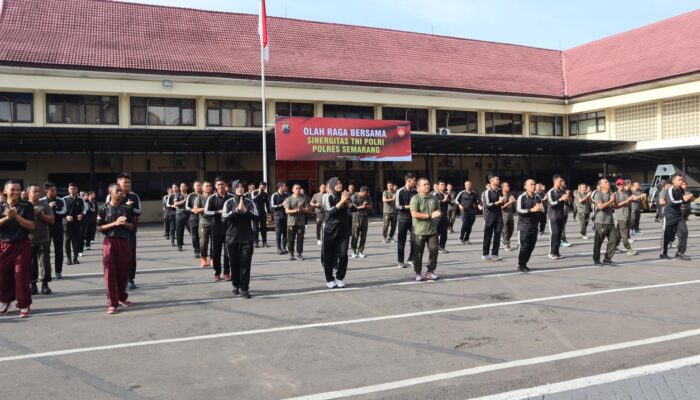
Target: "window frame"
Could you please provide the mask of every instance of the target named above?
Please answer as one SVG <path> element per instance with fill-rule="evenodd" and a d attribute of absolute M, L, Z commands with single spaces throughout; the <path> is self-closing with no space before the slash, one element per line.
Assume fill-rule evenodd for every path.
<path fill-rule="evenodd" d="M 265 117 L 261 115 L 261 124 L 256 125 L 255 120 L 255 113 L 258 112 L 262 114 L 262 104 L 260 101 L 246 100 L 232 100 L 210 99 L 205 100 L 206 124 L 209 127 L 238 128 L 261 128 Z M 246 110 L 246 120 L 251 122 L 249 125 L 223 125 L 224 114 L 224 110 Z M 210 123 L 209 116 L 209 110 L 214 110 L 218 111 L 218 124 L 214 123 Z M 227 102 L 235 106 L 242 104 L 247 104 L 249 108 L 231 107 L 226 107 Z M 255 109 L 254 105 L 259 105 L 260 109 Z"/>
<path fill-rule="evenodd" d="M 479 130 L 479 117 L 477 111 L 467 110 L 443 109 L 436 109 L 436 129 L 445 128 L 450 129 L 451 133 L 473 134 L 477 134 Z M 463 132 L 458 132 L 452 129 L 449 124 L 450 116 L 450 112 L 465 113 L 466 117 L 466 125 L 465 123 L 466 130 Z M 445 120 L 446 122 L 443 127 L 439 122 L 440 120 L 440 113 L 447 113 Z M 471 121 L 468 116 L 473 114 L 474 118 L 473 123 L 475 124 L 475 128 L 472 130 L 469 129 L 469 125 Z M 460 117 L 454 117 L 457 118 L 462 118 Z"/>
<path fill-rule="evenodd" d="M 364 119 L 368 120 L 376 118 L 376 110 L 374 106 L 368 105 L 357 105 L 349 104 L 331 103 L 323 104 L 322 114 L 324 118 L 339 118 L 360 119 Z M 340 116 L 327 116 L 326 110 L 328 106 L 333 107 L 338 107 L 345 108 L 345 110 L 339 111 L 334 111 L 337 113 L 341 113 L 345 114 L 354 113 L 360 114 L 360 108 L 364 108 L 369 109 L 367 111 L 371 110 L 371 118 L 358 118 L 350 117 L 346 115 Z M 350 111 L 354 108 L 357 112 Z"/>
<path fill-rule="evenodd" d="M 595 111 L 575 114 L 569 115 L 568 121 L 569 127 L 569 136 L 578 136 L 592 134 L 603 133 L 607 131 L 606 119 L 607 117 L 605 109 L 600 111 Z M 579 123 L 582 121 L 590 121 L 594 119 L 596 128 L 595 132 L 587 132 L 581 133 L 580 130 Z M 604 128 L 600 129 L 600 124 L 602 120 L 602 127 Z M 572 129 L 575 125 L 576 129 Z M 582 119 L 581 116 L 586 116 Z"/>
<path fill-rule="evenodd" d="M 299 117 L 310 118 L 315 117 L 315 103 L 307 102 L 278 101 L 275 101 L 275 117 Z M 300 107 L 301 106 L 310 106 L 311 110 L 310 115 L 299 115 L 294 112 L 294 106 Z M 278 106 L 287 105 L 289 113 L 287 114 L 280 114 Z"/>
<path fill-rule="evenodd" d="M 133 126 L 140 126 L 185 127 L 195 127 L 197 124 L 197 100 L 190 98 L 150 97 L 148 96 L 131 96 L 129 101 L 130 113 L 130 124 Z M 178 108 L 178 124 L 155 124 L 149 123 L 149 118 L 150 114 L 149 107 L 163 107 L 164 111 L 168 108 Z M 183 123 L 183 109 L 192 110 L 192 123 L 186 124 Z M 143 110 L 143 122 L 134 120 L 137 113 L 134 111 L 139 108 Z M 172 102 L 177 101 L 177 105 L 167 104 Z M 150 104 L 150 100 L 155 100 L 156 104 Z M 143 104 L 135 103 L 143 99 Z M 191 106 L 186 104 L 191 102 Z"/>
<path fill-rule="evenodd" d="M 531 136 L 550 137 L 564 137 L 564 115 L 529 115 L 529 133 Z M 553 126 L 553 135 L 549 136 L 541 135 L 537 133 L 537 129 L 534 130 L 535 132 L 533 133 L 533 122 L 536 129 L 538 123 L 551 123 Z M 550 118 L 554 120 L 552 121 L 537 121 L 541 118 Z M 556 129 L 557 125 L 557 121 L 560 121 L 560 131 L 558 135 Z"/>
<path fill-rule="evenodd" d="M 0 123 L 14 124 L 15 123 L 34 123 L 34 93 L 18 92 L 0 92 L 0 103 L 8 103 L 8 107 L 10 112 L 9 120 L 0 120 Z M 30 113 L 30 120 L 17 120 L 17 105 L 20 104 L 25 105 L 29 105 Z M 30 96 L 31 98 L 30 102 L 22 101 L 18 101 L 17 98 L 18 95 Z"/>
<path fill-rule="evenodd" d="M 490 112 L 485 112 L 485 134 L 493 134 L 519 136 L 523 135 L 525 119 L 523 113 Z M 502 117 L 507 115 L 512 117 L 510 119 L 512 128 L 510 133 L 496 132 L 496 125 L 495 123 L 496 119 L 503 120 L 507 119 Z M 519 122 L 520 128 L 519 132 L 515 130 L 516 123 L 514 122 Z M 513 116 L 520 116 L 520 120 L 513 119 Z M 489 122 L 493 125 L 489 128 Z M 491 118 L 489 120 L 489 114 L 491 114 Z M 497 114 L 501 118 L 496 118 Z"/>
<path fill-rule="evenodd" d="M 425 108 L 395 107 L 382 107 L 382 120 L 394 120 L 407 121 L 411 123 L 411 131 L 425 132 L 429 132 L 430 116 L 429 109 Z M 393 112 L 393 116 L 386 117 L 385 115 L 386 110 L 390 110 Z M 414 124 L 414 120 L 408 115 L 412 113 L 416 123 Z M 420 120 L 424 120 L 424 126 L 418 123 Z M 395 116 L 403 111 L 404 116 Z M 425 113 L 425 115 L 419 115 L 419 114 Z"/>
<path fill-rule="evenodd" d="M 45 99 L 46 103 L 45 106 L 46 114 L 45 119 L 47 124 L 78 125 L 109 125 L 114 126 L 119 125 L 120 111 L 120 107 L 119 96 L 107 95 L 61 94 L 57 93 L 47 93 Z M 68 105 L 78 105 L 81 112 L 81 121 L 75 122 L 68 122 L 66 110 Z M 99 106 L 99 116 L 100 122 L 87 122 L 87 105 L 95 105 Z M 104 105 L 114 106 L 115 114 L 115 122 L 106 122 Z M 61 108 L 61 121 L 57 121 L 51 120 L 51 114 L 49 111 L 51 106 L 57 106 Z M 92 97 L 100 99 L 98 102 L 87 101 Z M 55 96 L 62 101 L 50 100 L 50 96 Z M 70 98 L 75 98 L 75 102 L 65 101 Z M 108 103 L 101 100 L 108 97 Z"/>

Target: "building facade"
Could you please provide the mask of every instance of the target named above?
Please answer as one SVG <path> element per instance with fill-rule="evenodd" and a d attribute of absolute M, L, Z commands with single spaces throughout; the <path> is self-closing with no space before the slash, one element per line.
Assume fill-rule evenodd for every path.
<path fill-rule="evenodd" d="M 553 172 L 564 173 L 571 182 L 591 182 L 601 176 L 626 176 L 648 182 L 657 163 L 693 164 L 700 153 L 700 10 L 565 51 L 559 51 L 385 30 L 275 18 L 270 20 L 271 59 L 266 90 L 266 115 L 262 115 L 256 30 L 257 16 L 93 0 L 4 0 L 0 20 L 0 61 L 0 179 L 21 179 L 26 183 L 52 180 L 64 187 L 70 180 L 101 194 L 119 171 L 128 171 L 133 174 L 135 189 L 146 202 L 146 221 L 159 219 L 162 193 L 172 182 L 212 178 L 217 175 L 256 182 L 262 179 L 262 123 L 267 127 L 269 181 L 299 182 L 310 191 L 331 175 L 378 188 L 388 179 L 399 180 L 408 171 L 461 184 L 465 178 L 481 184 L 489 173 L 497 173 L 517 186 L 530 175 L 546 183 Z M 413 131 L 413 161 L 408 163 L 328 162 L 275 162 L 273 125 L 276 116 L 305 116 L 409 120 Z"/>

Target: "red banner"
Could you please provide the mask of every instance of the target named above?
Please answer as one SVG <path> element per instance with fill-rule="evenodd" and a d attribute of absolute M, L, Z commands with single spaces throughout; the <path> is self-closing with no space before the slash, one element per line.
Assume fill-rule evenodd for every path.
<path fill-rule="evenodd" d="M 406 121 L 329 118 L 278 117 L 276 121 L 275 134 L 276 159 L 291 161 L 309 160 L 313 161 L 324 160 L 399 161 L 412 161 L 410 129 L 410 122 Z"/>

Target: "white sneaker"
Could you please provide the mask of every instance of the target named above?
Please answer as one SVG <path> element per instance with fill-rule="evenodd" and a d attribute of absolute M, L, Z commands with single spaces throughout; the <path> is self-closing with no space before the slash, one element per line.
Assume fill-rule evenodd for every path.
<path fill-rule="evenodd" d="M 422 275 L 417 273 L 415 276 L 415 281 L 417 282 L 421 282 L 423 279 Z"/>
<path fill-rule="evenodd" d="M 482 260 L 485 261 L 490 261 L 491 259 L 491 257 L 487 255 L 483 256 L 482 255 Z"/>
<path fill-rule="evenodd" d="M 410 265 L 412 267 L 414 266 L 414 262 L 412 260 L 408 260 L 410 261 L 407 261 L 407 265 Z"/>
<path fill-rule="evenodd" d="M 491 260 L 494 261 L 501 261 L 502 259 L 503 258 L 499 255 L 491 255 Z"/>
<path fill-rule="evenodd" d="M 631 249 L 627 251 L 627 255 L 636 255 L 639 253 L 633 249 Z"/>
<path fill-rule="evenodd" d="M 0 303 L 0 315 L 8 314 L 6 313 L 8 312 L 10 305 L 10 303 Z"/>
<path fill-rule="evenodd" d="M 630 243 L 634 243 L 635 241 L 635 240 L 630 238 L 629 240 L 628 238 L 628 242 Z"/>
<path fill-rule="evenodd" d="M 317 240 L 317 244 L 319 247 L 322 243 L 321 240 Z"/>
<path fill-rule="evenodd" d="M 358 252 L 357 255 L 359 258 L 365 258 L 367 257 L 364 253 L 360 252 Z"/>
<path fill-rule="evenodd" d="M 349 257 L 353 258 L 357 258 L 358 256 L 359 255 L 355 252 L 352 252 L 351 256 Z"/>
<path fill-rule="evenodd" d="M 327 287 L 330 289 L 336 288 L 337 286 L 336 281 L 330 281 L 328 282 L 327 283 Z"/>
<path fill-rule="evenodd" d="M 336 279 L 335 281 L 335 285 L 339 288 L 344 288 L 346 286 L 344 282 L 341 280 Z"/>
<path fill-rule="evenodd" d="M 556 260 L 558 259 L 556 255 L 555 257 L 555 255 L 550 253 L 549 255 L 548 253 L 548 258 L 553 259 L 551 260 Z"/>
<path fill-rule="evenodd" d="M 433 272 L 427 272 L 425 277 L 426 279 L 427 280 L 434 281 L 439 279 L 439 276 Z"/>
<path fill-rule="evenodd" d="M 406 264 L 401 262 L 398 263 L 398 268 L 406 268 Z"/>
<path fill-rule="evenodd" d="M 83 253 L 81 252 L 79 252 L 78 255 L 78 257 L 83 257 Z"/>
<path fill-rule="evenodd" d="M 590 239 L 588 238 L 590 237 L 583 235 L 585 236 L 581 236 L 581 239 L 586 240 Z"/>

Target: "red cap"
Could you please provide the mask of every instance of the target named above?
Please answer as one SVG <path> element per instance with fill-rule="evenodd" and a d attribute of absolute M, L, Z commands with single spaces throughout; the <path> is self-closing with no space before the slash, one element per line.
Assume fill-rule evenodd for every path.
<path fill-rule="evenodd" d="M 624 185 L 625 182 L 624 179 L 620 179 L 622 178 L 618 179 L 616 182 L 616 185 Z"/>

